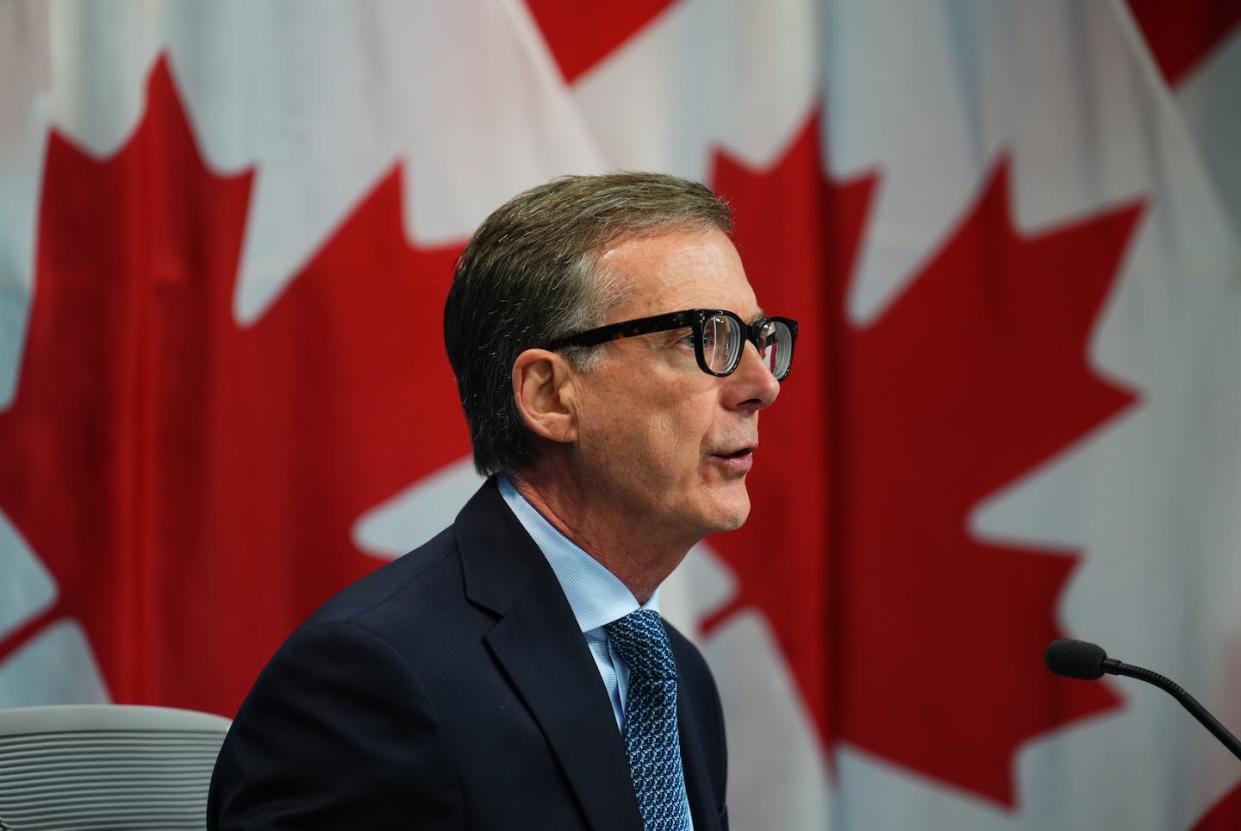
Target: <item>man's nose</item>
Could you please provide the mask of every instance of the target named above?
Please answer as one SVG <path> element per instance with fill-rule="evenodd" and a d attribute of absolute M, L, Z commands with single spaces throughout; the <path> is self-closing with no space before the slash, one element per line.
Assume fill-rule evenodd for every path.
<path fill-rule="evenodd" d="M 734 381 L 732 406 L 741 407 L 748 407 L 756 411 L 771 405 L 779 395 L 780 383 L 775 377 L 753 343 L 747 341 L 743 346 L 743 352 L 737 368 L 730 379 Z"/>

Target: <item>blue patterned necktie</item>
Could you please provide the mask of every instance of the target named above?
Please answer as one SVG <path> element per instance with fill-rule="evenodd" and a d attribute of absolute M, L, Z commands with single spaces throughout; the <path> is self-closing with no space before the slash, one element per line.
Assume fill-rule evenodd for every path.
<path fill-rule="evenodd" d="M 677 727 L 677 688 L 675 660 L 660 615 L 653 610 L 638 610 L 605 626 L 611 642 L 630 670 L 624 713 L 624 737 L 635 793 L 646 831 L 682 831 L 690 826 L 684 797 L 684 783 Z"/>

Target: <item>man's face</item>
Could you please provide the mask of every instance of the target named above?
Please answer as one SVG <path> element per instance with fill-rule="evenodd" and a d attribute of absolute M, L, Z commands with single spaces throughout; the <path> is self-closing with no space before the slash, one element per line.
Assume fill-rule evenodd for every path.
<path fill-rule="evenodd" d="M 776 399 L 780 386 L 762 362 L 752 344 L 746 343 L 738 369 L 728 377 L 709 376 L 698 367 L 689 328 L 625 338 L 605 345 L 603 361 L 580 378 L 577 455 L 593 492 L 607 494 L 613 508 L 670 541 L 691 544 L 711 532 L 736 529 L 746 520 L 750 506 L 745 482 L 758 442 L 758 412 Z M 614 274 L 629 289 L 624 299 L 608 312 L 606 323 L 696 308 L 731 310 L 749 322 L 761 313 L 734 246 L 723 232 L 713 229 L 671 232 L 618 242 L 603 255 L 598 266 Z"/>

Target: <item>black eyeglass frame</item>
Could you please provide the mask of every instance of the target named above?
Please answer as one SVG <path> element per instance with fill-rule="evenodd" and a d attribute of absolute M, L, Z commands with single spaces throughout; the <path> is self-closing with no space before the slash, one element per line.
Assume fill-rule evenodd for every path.
<path fill-rule="evenodd" d="M 692 309 L 624 321 L 573 334 L 557 339 L 544 348 L 553 351 L 568 347 L 587 347 L 636 336 L 687 327 L 692 329 L 696 359 L 701 371 L 716 377 L 725 377 L 732 374 L 740 364 L 745 342 L 751 342 L 762 356 L 761 332 L 764 326 L 771 322 L 783 323 L 790 331 L 789 360 L 784 372 L 775 378 L 781 382 L 791 370 L 798 330 L 798 321 L 784 317 L 764 317 L 752 324 L 744 322 L 735 312 L 717 309 Z M 742 336 L 742 345 L 727 371 L 714 371 L 709 367 L 704 352 L 704 334 L 706 321 L 717 316 L 730 317 L 738 326 Z"/>

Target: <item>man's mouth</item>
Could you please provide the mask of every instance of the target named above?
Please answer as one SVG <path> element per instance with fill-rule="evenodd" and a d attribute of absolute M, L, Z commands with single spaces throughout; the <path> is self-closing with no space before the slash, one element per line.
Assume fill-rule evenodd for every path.
<path fill-rule="evenodd" d="M 726 469 L 737 475 L 743 475 L 749 471 L 753 463 L 753 456 L 757 445 L 747 445 L 735 449 L 727 450 L 712 454 L 712 458 L 716 460 Z"/>

